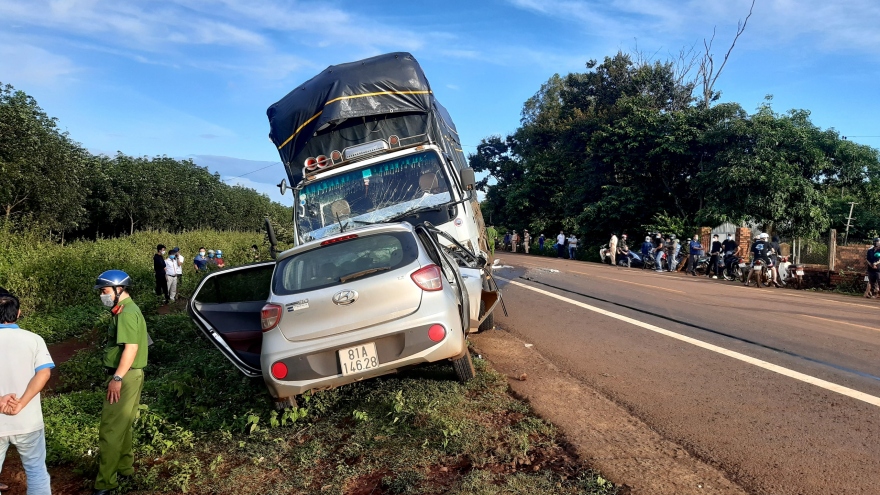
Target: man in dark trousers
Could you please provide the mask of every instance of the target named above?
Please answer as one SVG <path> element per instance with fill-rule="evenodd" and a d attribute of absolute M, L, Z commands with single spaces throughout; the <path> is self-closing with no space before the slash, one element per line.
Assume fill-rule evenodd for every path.
<path fill-rule="evenodd" d="M 712 236 L 712 240 L 710 248 L 710 253 L 711 257 L 710 262 L 710 266 L 711 270 L 707 271 L 707 276 L 717 280 L 723 266 L 723 262 L 721 257 L 722 253 L 722 245 L 717 234 Z"/>
<path fill-rule="evenodd" d="M 164 295 L 164 303 L 169 304 L 169 295 L 165 271 L 166 265 L 164 257 L 166 248 L 164 244 L 158 244 L 154 260 L 155 286 L 155 292 L 156 296 Z"/>
<path fill-rule="evenodd" d="M 94 486 L 93 495 L 108 495 L 118 487 L 118 475 L 131 476 L 134 472 L 134 458 L 132 446 L 132 426 L 138 412 L 148 354 L 148 336 L 144 316 L 129 295 L 131 280 L 127 274 L 119 270 L 109 270 L 98 276 L 94 288 L 99 291 L 101 302 L 112 314 L 106 337 L 106 345 L 102 362 L 107 376 L 113 375 L 108 381 L 99 428 L 99 440 L 100 456 L 98 473 Z"/>
<path fill-rule="evenodd" d="M 697 258 L 703 254 L 703 246 L 699 240 L 698 235 L 695 234 L 692 239 L 689 243 L 689 254 L 688 259 L 687 272 L 693 276 L 697 276 L 696 275 L 695 269 L 697 265 Z"/>

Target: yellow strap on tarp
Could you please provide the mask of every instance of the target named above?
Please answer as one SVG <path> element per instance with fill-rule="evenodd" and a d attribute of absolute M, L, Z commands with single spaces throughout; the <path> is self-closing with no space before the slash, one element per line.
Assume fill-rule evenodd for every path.
<path fill-rule="evenodd" d="M 368 93 L 363 94 L 337 97 L 325 103 L 325 107 L 330 104 L 338 101 L 350 99 L 375 96 L 392 95 L 417 94 L 429 94 L 433 92 L 427 90 L 421 90 L 417 91 L 388 91 Z M 323 113 L 323 109 L 322 109 L 296 129 L 294 133 L 281 144 L 278 148 L 280 150 L 285 146 L 307 125 Z"/>

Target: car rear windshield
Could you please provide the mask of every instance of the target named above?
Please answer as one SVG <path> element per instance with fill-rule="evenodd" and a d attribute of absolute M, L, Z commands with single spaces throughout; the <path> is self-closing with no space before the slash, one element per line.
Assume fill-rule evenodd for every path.
<path fill-rule="evenodd" d="M 273 285 L 274 294 L 287 295 L 332 286 L 346 281 L 380 275 L 412 263 L 418 257 L 418 246 L 413 234 L 406 232 L 391 232 L 364 236 L 306 251 L 280 261 L 276 269 Z"/>

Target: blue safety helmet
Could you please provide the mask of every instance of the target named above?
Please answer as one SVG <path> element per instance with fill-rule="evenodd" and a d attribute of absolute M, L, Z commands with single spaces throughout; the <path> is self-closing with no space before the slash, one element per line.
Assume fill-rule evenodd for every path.
<path fill-rule="evenodd" d="M 131 279 L 128 274 L 120 270 L 109 270 L 100 274 L 97 279 L 94 289 L 100 289 L 106 287 L 122 287 L 126 288 L 131 287 L 132 283 Z"/>
<path fill-rule="evenodd" d="M 223 256 L 222 250 L 219 250 L 219 248 L 216 252 L 216 256 L 219 258 Z"/>

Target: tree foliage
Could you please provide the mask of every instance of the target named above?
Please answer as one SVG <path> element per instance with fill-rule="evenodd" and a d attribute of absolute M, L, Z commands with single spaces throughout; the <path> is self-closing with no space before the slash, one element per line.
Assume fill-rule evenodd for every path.
<path fill-rule="evenodd" d="M 260 229 L 265 215 L 287 223 L 292 216 L 291 209 L 277 203 L 251 189 L 225 184 L 218 176 L 188 160 L 178 160 L 167 157 L 132 157 L 119 153 L 113 157 L 93 155 L 57 128 L 56 120 L 45 113 L 33 98 L 9 85 L 0 85 L 0 168 L 5 184 L 0 190 L 0 219 L 21 228 L 43 230 L 73 237 L 93 237 L 129 234 L 141 229 L 159 229 L 175 232 L 203 228 L 244 231 Z"/>
<path fill-rule="evenodd" d="M 682 78 L 673 62 L 652 62 L 620 53 L 601 62 L 587 62 L 588 72 L 551 77 L 523 107 L 521 125 L 512 135 L 485 137 L 469 160 L 474 170 L 489 174 L 480 185 L 487 194 L 482 207 L 493 223 L 548 234 L 564 229 L 586 236 L 588 242 L 605 241 L 612 231 L 639 234 L 661 225 L 676 225 L 678 235 L 690 235 L 695 227 L 729 221 L 758 223 L 765 229 L 792 235 L 811 235 L 832 227 L 841 227 L 850 200 L 861 202 L 856 234 L 866 238 L 880 228 L 880 158 L 877 150 L 842 139 L 835 130 L 823 130 L 812 124 L 808 110 L 774 112 L 770 98 L 752 115 L 733 102 L 710 106 L 693 95 L 699 85 Z"/>

